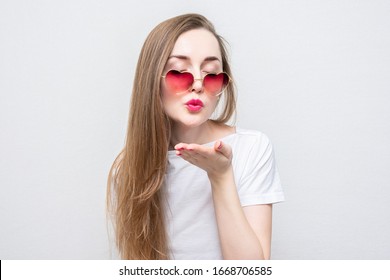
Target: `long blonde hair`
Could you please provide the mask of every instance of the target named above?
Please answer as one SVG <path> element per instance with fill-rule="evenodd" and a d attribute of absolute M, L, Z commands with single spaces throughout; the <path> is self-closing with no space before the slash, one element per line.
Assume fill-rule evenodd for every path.
<path fill-rule="evenodd" d="M 122 259 L 169 259 L 169 251 L 165 223 L 163 192 L 164 179 L 168 163 L 167 159 L 170 137 L 170 121 L 164 111 L 161 99 L 160 83 L 163 70 L 178 37 L 183 33 L 190 30 L 204 28 L 214 34 L 218 41 L 220 46 L 224 71 L 232 76 L 223 39 L 216 33 L 213 25 L 203 16 L 196 14 L 185 14 L 165 21 L 156 26 L 147 37 L 140 54 L 134 80 L 125 146 L 113 163 L 109 174 L 107 192 L 107 208 L 112 217 L 115 234 L 116 245 Z M 234 115 L 236 102 L 234 86 L 232 82 L 224 92 L 224 104 L 221 114 L 214 121 L 218 123 L 226 123 Z"/>

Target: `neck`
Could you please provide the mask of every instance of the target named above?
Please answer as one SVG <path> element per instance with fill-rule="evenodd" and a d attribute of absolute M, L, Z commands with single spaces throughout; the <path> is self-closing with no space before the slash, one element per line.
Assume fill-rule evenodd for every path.
<path fill-rule="evenodd" d="M 173 122 L 171 129 L 171 136 L 170 145 L 172 149 L 176 144 L 181 143 L 189 143 L 204 144 L 212 141 L 213 129 L 215 125 L 212 121 L 209 120 L 199 126 L 195 127 L 190 127 L 183 125 L 178 124 Z"/>

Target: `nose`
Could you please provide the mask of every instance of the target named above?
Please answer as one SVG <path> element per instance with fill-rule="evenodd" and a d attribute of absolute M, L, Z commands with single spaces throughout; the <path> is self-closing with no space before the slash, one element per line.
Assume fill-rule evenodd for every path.
<path fill-rule="evenodd" d="M 203 79 L 201 78 L 199 79 L 194 79 L 194 81 L 192 85 L 192 92 L 194 92 L 198 93 L 198 94 L 203 92 Z"/>

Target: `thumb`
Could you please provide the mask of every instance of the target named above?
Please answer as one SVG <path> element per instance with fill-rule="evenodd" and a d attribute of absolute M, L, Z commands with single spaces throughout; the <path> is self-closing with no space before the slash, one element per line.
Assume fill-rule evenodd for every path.
<path fill-rule="evenodd" d="M 226 144 L 219 140 L 215 142 L 214 147 L 215 151 L 216 151 L 224 155 L 225 157 L 230 158 L 232 153 L 231 150 L 230 146 Z"/>

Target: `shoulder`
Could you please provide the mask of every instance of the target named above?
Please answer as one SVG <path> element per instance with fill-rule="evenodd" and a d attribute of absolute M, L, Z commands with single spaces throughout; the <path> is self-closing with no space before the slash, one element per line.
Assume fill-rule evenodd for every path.
<path fill-rule="evenodd" d="M 252 138 L 256 138 L 260 140 L 263 138 L 264 139 L 268 139 L 268 138 L 266 134 L 260 131 L 256 130 L 240 128 L 241 127 L 236 127 L 236 134 L 239 136 L 247 137 Z"/>
<path fill-rule="evenodd" d="M 270 140 L 268 136 L 264 133 L 260 131 L 257 130 L 245 129 L 237 127 L 235 133 L 232 138 L 232 145 L 240 147 L 240 149 L 250 150 L 253 149 L 259 149 L 268 147 L 270 144 Z"/>
<path fill-rule="evenodd" d="M 256 130 L 244 129 L 240 128 L 236 128 L 236 133 L 232 137 L 227 139 L 227 143 L 232 147 L 233 155 L 233 162 L 237 168 L 237 164 L 238 166 L 251 168 L 256 166 L 258 164 L 262 165 L 265 162 L 273 158 L 273 147 L 269 138 L 266 134 L 260 131 Z"/>

